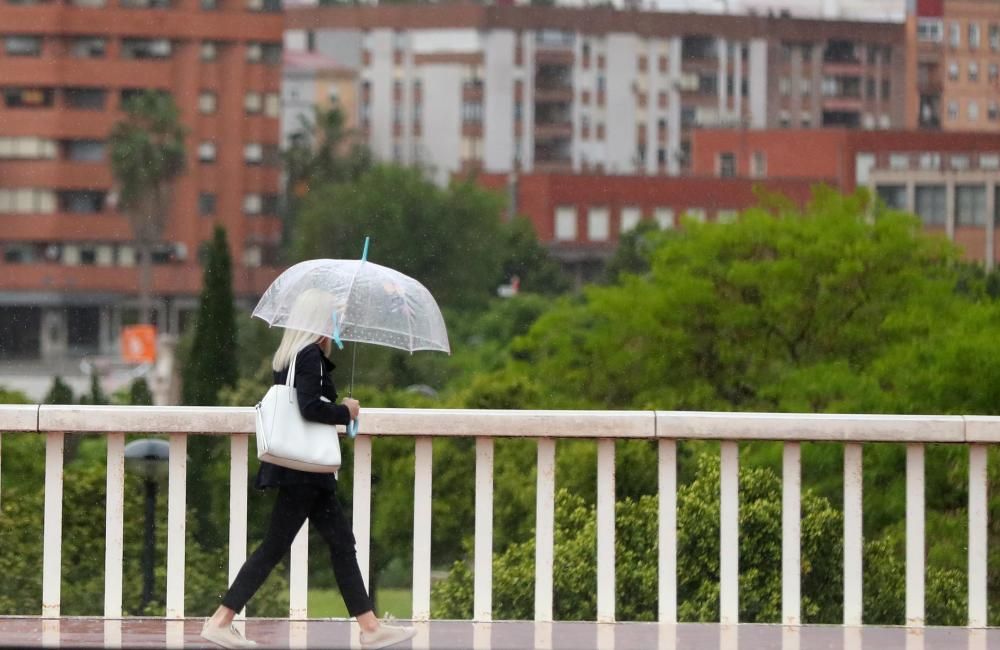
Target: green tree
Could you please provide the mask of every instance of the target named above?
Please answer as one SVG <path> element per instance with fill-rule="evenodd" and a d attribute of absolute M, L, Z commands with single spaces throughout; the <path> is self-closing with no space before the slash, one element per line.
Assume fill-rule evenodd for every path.
<path fill-rule="evenodd" d="M 653 253 L 666 233 L 663 233 L 656 222 L 651 220 L 643 220 L 636 227 L 622 234 L 614 254 L 607 264 L 606 274 L 611 282 L 619 281 L 624 274 L 642 275 L 649 272 Z"/>
<path fill-rule="evenodd" d="M 216 225 L 205 265 L 203 284 L 193 341 L 182 370 L 182 399 L 186 405 L 218 405 L 220 390 L 236 385 L 238 372 L 237 339 L 233 298 L 231 260 L 225 229 Z M 228 499 L 228 441 L 222 436 L 195 436 L 189 440 L 190 458 L 189 485 L 198 498 L 190 503 L 195 516 L 194 535 L 206 548 L 223 544 L 224 516 L 221 507 L 214 513 L 215 504 L 225 504 Z"/>
<path fill-rule="evenodd" d="M 312 120 L 302 115 L 298 127 L 291 137 L 291 145 L 284 154 L 286 178 L 283 230 L 283 240 L 286 245 L 290 245 L 302 204 L 311 191 L 329 183 L 353 182 L 372 166 L 373 158 L 357 132 L 346 128 L 345 112 L 337 105 L 328 110 L 317 108 Z"/>
<path fill-rule="evenodd" d="M 150 324 L 152 309 L 152 247 L 162 239 L 169 215 L 173 183 L 185 168 L 185 127 L 181 124 L 179 109 L 169 94 L 155 91 L 146 91 L 126 101 L 124 119 L 115 125 L 109 137 L 111 167 L 117 186 L 119 207 L 128 216 L 135 239 L 139 262 L 139 284 L 140 322 Z"/>
<path fill-rule="evenodd" d="M 531 221 L 523 217 L 519 217 L 503 225 L 502 231 L 504 254 L 501 264 L 501 273 L 496 285 L 507 284 L 516 276 L 520 282 L 520 290 L 540 294 L 555 294 L 567 291 L 570 285 L 569 280 L 559 265 L 551 256 L 546 248 L 539 242 Z"/>
<path fill-rule="evenodd" d="M 956 252 L 947 242 L 922 235 L 914 219 L 897 213 L 876 211 L 873 221 L 865 217 L 873 208 L 864 192 L 848 198 L 820 189 L 807 210 L 773 213 L 760 209 L 748 210 L 737 224 L 687 224 L 685 232 L 665 239 L 652 255 L 651 272 L 645 276 L 626 275 L 618 285 L 587 289 L 583 300 L 566 299 L 539 319 L 530 332 L 511 346 L 512 372 L 561 378 L 549 393 L 549 407 L 589 407 L 715 410 L 782 410 L 787 403 L 804 404 L 803 391 L 811 390 L 815 381 L 829 382 L 830 370 L 841 366 L 839 392 L 851 393 L 841 403 L 864 403 L 864 382 L 847 383 L 846 377 L 861 373 L 894 344 L 926 334 L 938 313 L 955 300 L 950 263 Z M 811 404 L 815 410 L 832 410 L 837 392 L 818 391 L 828 396 Z M 792 381 L 795 372 L 810 381 Z M 877 392 L 868 402 L 877 405 Z"/>
<path fill-rule="evenodd" d="M 44 404 L 73 404 L 75 400 L 72 390 L 59 376 L 53 377 L 53 383 L 43 400 Z"/>
<path fill-rule="evenodd" d="M 207 255 L 194 337 L 189 357 L 185 361 L 183 372 L 182 400 L 187 405 L 216 405 L 220 389 L 236 384 L 238 372 L 237 352 L 236 348 L 237 336 L 232 284 L 232 263 L 225 229 L 217 224 Z"/>
<path fill-rule="evenodd" d="M 501 255 L 496 243 L 499 239 L 502 207 L 501 197 L 481 189 L 470 182 L 457 182 L 443 190 L 425 178 L 421 170 L 391 165 L 378 165 L 352 183 L 326 184 L 309 192 L 304 201 L 296 232 L 295 258 L 359 258 L 365 236 L 371 236 L 370 260 L 383 263 L 422 282 L 443 307 L 482 307 L 495 290 L 495 283 L 500 274 Z"/>

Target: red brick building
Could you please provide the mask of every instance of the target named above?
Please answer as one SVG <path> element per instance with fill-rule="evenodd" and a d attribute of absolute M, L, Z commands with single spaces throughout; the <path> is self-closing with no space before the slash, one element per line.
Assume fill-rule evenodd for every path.
<path fill-rule="evenodd" d="M 694 133 L 692 166 L 695 174 L 725 177 L 767 179 L 810 179 L 827 182 L 847 193 L 864 186 L 877 193 L 890 206 L 918 214 L 928 230 L 940 232 L 963 247 L 968 258 L 981 261 L 990 269 L 995 264 L 997 247 L 995 226 L 1000 217 L 1000 133 L 909 131 L 864 131 L 831 129 L 816 131 L 731 131 L 705 130 Z"/>
<path fill-rule="evenodd" d="M 804 206 L 815 179 L 773 179 L 761 181 L 742 178 L 623 176 L 592 174 L 554 174 L 537 173 L 516 175 L 493 174 L 479 176 L 479 184 L 509 195 L 512 211 L 530 218 L 541 241 L 568 267 L 575 271 L 579 280 L 595 275 L 616 248 L 620 235 L 644 220 L 654 220 L 663 228 L 678 228 L 684 215 L 693 219 L 724 222 L 735 219 L 739 211 L 756 203 L 758 190 L 781 193 Z"/>
<path fill-rule="evenodd" d="M 132 233 L 126 218 L 115 209 L 113 180 L 108 161 L 107 138 L 128 97 L 147 88 L 170 93 L 179 106 L 187 130 L 187 171 L 177 183 L 164 241 L 155 254 L 154 287 L 157 323 L 162 331 L 177 332 L 185 315 L 196 307 L 202 272 L 198 253 L 217 222 L 226 226 L 233 253 L 235 290 L 244 300 L 260 294 L 275 273 L 266 264 L 280 237 L 277 203 L 279 184 L 278 154 L 283 20 L 279 4 L 270 0 L 31 0 L 0 5 L 0 359 L 54 359 L 93 354 L 116 354 L 119 328 L 134 318 L 138 274 Z"/>

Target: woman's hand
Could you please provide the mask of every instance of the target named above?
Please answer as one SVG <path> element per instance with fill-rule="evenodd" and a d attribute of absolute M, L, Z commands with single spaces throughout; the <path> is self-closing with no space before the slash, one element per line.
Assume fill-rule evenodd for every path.
<path fill-rule="evenodd" d="M 344 398 L 342 403 L 347 406 L 350 412 L 351 419 L 355 420 L 358 418 L 360 410 L 360 404 L 358 400 L 350 398 Z"/>

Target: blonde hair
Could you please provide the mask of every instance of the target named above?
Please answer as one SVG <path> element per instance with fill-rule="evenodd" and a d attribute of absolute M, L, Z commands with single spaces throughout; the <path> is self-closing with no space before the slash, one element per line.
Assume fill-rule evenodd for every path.
<path fill-rule="evenodd" d="M 289 367 L 293 358 L 306 346 L 323 338 L 329 338 L 333 331 L 333 313 L 339 313 L 343 306 L 342 301 L 328 292 L 317 289 L 308 289 L 297 297 L 286 322 L 286 327 L 281 341 L 272 359 L 272 370 L 279 372 Z"/>
<path fill-rule="evenodd" d="M 272 362 L 272 369 L 276 372 L 280 372 L 288 368 L 291 364 L 292 359 L 306 346 L 321 339 L 317 334 L 300 330 L 289 329 L 285 329 L 280 343 L 274 355 Z"/>

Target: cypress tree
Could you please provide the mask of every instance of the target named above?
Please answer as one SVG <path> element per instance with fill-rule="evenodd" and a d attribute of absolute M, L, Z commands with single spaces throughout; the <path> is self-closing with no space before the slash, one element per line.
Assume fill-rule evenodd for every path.
<path fill-rule="evenodd" d="M 53 378 L 53 383 L 43 401 L 46 404 L 74 404 L 74 397 L 72 389 L 65 382 L 61 377 L 57 376 Z"/>
<path fill-rule="evenodd" d="M 232 265 L 225 228 L 217 225 L 209 248 L 203 276 L 203 284 L 191 352 L 183 370 L 182 401 L 188 405 L 216 405 L 219 391 L 223 386 L 233 386 L 237 381 L 236 329 L 232 282 Z"/>
<path fill-rule="evenodd" d="M 237 378 L 237 340 L 232 282 L 232 266 L 225 228 L 217 224 L 205 261 L 202 289 L 192 345 L 189 355 L 182 369 L 182 402 L 188 405 L 216 405 L 221 387 L 235 385 Z M 193 436 L 189 441 L 189 462 L 188 485 L 189 493 L 199 495 L 189 503 L 193 516 L 192 534 L 197 542 L 207 548 L 215 548 L 225 543 L 220 522 L 225 510 L 215 512 L 215 506 L 226 502 L 224 478 L 228 472 L 227 456 L 228 440 L 223 436 Z"/>

